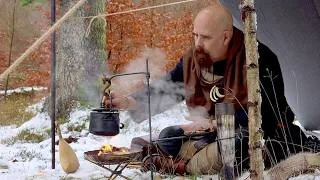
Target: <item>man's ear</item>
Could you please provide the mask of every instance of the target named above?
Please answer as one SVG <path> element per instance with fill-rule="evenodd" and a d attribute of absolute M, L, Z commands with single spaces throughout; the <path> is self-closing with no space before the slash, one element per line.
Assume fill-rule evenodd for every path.
<path fill-rule="evenodd" d="M 226 47 L 228 45 L 231 40 L 232 36 L 231 32 L 226 30 L 226 31 L 223 32 L 223 43 Z"/>

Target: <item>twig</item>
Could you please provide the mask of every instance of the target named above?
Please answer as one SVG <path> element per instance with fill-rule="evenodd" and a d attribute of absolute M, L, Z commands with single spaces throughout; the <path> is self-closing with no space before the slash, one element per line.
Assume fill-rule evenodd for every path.
<path fill-rule="evenodd" d="M 141 165 L 132 165 L 130 164 L 125 167 L 130 168 L 141 168 L 143 166 Z M 124 165 L 121 165 L 122 168 Z"/>

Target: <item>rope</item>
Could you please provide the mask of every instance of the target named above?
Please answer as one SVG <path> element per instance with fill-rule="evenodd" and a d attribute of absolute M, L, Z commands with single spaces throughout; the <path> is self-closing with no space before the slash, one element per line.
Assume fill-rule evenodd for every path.
<path fill-rule="evenodd" d="M 99 15 L 97 16 L 96 16 L 91 19 L 86 32 L 85 37 L 88 37 L 91 31 L 91 25 L 93 21 L 97 18 L 99 18 L 103 19 L 104 23 L 104 27 L 105 26 L 107 25 L 106 20 L 105 18 Z"/>
<path fill-rule="evenodd" d="M 117 15 L 124 14 L 134 12 L 146 10 L 162 7 L 164 7 L 174 5 L 180 4 L 184 3 L 198 1 L 196 0 L 183 0 L 185 1 L 181 1 L 172 3 L 163 4 L 161 5 L 151 6 L 143 8 L 136 9 L 124 11 L 114 13 L 104 14 L 99 15 L 95 16 L 79 17 L 73 19 L 82 18 L 87 18 L 104 17 Z"/>
<path fill-rule="evenodd" d="M 106 20 L 103 18 L 105 17 L 117 15 L 129 13 L 141 11 L 146 10 L 154 9 L 156 8 L 169 6 L 174 5 L 185 3 L 197 1 L 198 0 L 183 0 L 185 1 L 181 1 L 172 3 L 163 4 L 161 5 L 151 6 L 143 8 L 136 9 L 124 11 L 113 13 L 102 14 L 95 16 L 79 17 L 73 18 L 71 19 L 76 19 L 80 18 L 84 19 L 88 18 L 92 18 L 87 29 L 86 33 L 86 37 L 88 37 L 90 33 L 91 25 L 94 19 L 99 18 L 99 17 L 105 20 L 104 21 L 106 24 Z"/>
<path fill-rule="evenodd" d="M 80 0 L 77 4 L 72 7 L 62 18 L 58 21 L 44 34 L 35 42 L 34 42 L 32 46 L 21 55 L 10 67 L 1 74 L 0 78 L 0 82 L 6 79 L 6 78 L 12 71 L 16 69 L 19 64 L 33 51 L 52 33 L 54 31 L 68 18 L 82 5 L 87 1 L 85 0 Z"/>

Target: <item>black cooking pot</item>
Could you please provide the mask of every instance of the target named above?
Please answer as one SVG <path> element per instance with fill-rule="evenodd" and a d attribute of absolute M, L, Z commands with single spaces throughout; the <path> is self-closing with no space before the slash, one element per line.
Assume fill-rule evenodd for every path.
<path fill-rule="evenodd" d="M 104 136 L 114 136 L 118 134 L 119 134 L 120 129 L 124 128 L 124 124 L 120 122 L 119 116 L 119 112 L 117 109 L 101 108 L 96 108 L 98 109 L 93 109 L 91 113 L 90 112 L 90 117 L 89 132 L 95 135 Z"/>

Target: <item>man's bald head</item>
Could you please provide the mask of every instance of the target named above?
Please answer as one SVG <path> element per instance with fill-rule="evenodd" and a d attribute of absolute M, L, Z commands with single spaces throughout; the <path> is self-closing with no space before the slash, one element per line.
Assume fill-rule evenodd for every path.
<path fill-rule="evenodd" d="M 233 34 L 233 19 L 231 14 L 229 10 L 224 6 L 218 3 L 214 3 L 214 4 L 205 8 L 199 12 L 195 19 L 194 26 L 195 46 L 199 48 L 204 48 L 204 50 L 208 52 L 213 62 L 217 61 L 222 60 L 226 57 L 227 50 Z"/>
<path fill-rule="evenodd" d="M 213 26 L 212 28 L 214 29 L 218 28 L 222 30 L 227 30 L 232 31 L 233 29 L 233 20 L 232 15 L 229 10 L 229 9 L 222 5 L 218 3 L 214 3 L 214 4 L 203 9 L 199 12 L 196 18 L 196 19 L 195 23 L 198 20 L 200 20 L 200 23 L 205 23 L 209 24 Z"/>

